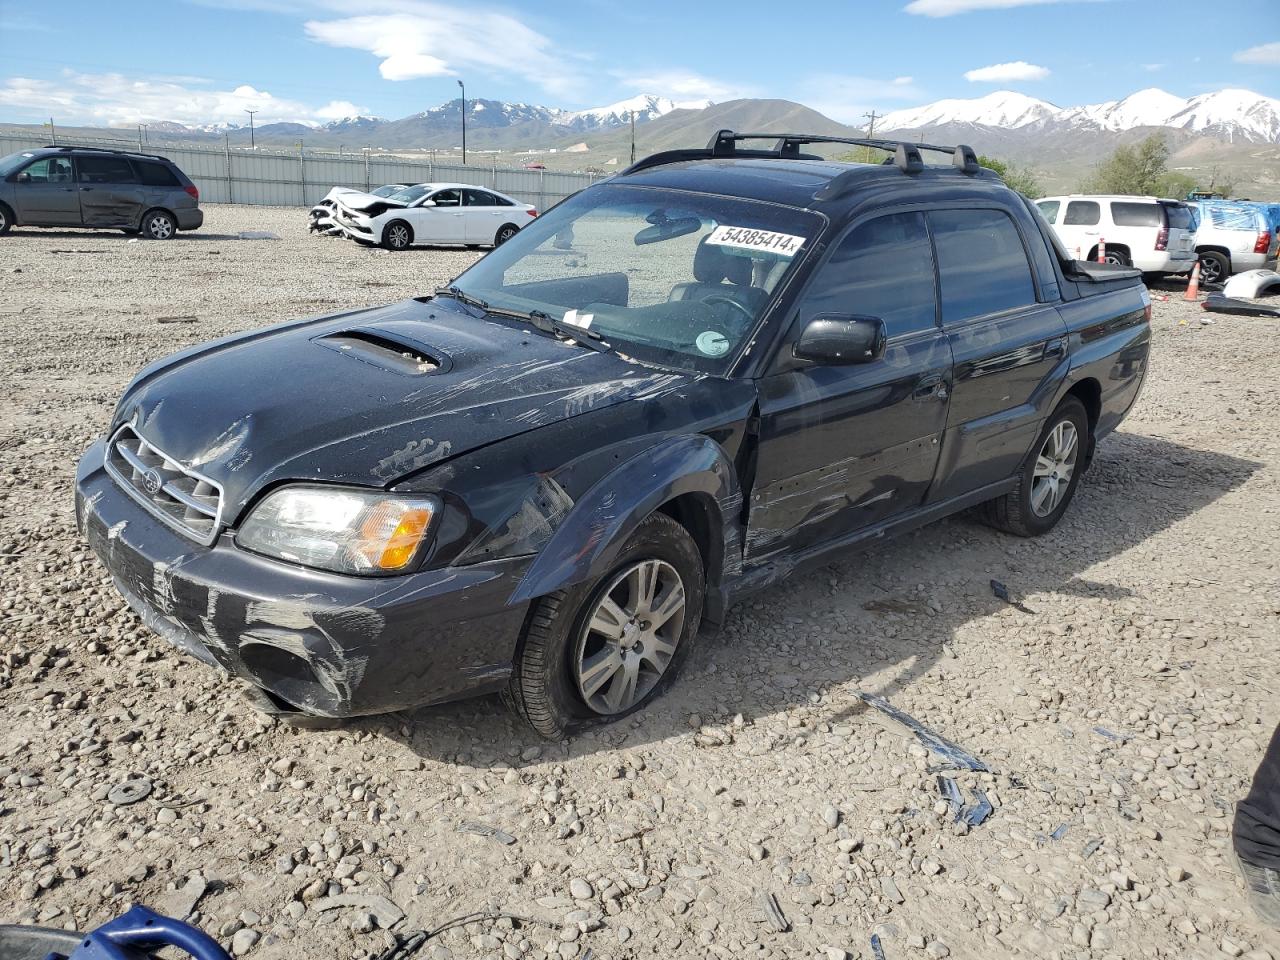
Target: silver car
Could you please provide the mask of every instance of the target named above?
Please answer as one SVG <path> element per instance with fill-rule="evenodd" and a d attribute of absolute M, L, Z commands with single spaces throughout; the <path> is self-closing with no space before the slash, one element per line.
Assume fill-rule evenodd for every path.
<path fill-rule="evenodd" d="M 164 157 L 123 151 L 74 147 L 48 147 L 17 152 L 0 159 L 0 236 L 15 226 L 115 228 L 159 240 L 170 239 L 180 230 L 197 230 L 203 222 L 198 189 L 176 165 Z"/>

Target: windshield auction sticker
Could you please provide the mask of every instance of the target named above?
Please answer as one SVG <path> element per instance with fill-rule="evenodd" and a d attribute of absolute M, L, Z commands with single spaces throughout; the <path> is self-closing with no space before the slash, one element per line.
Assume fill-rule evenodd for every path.
<path fill-rule="evenodd" d="M 718 227 L 707 237 L 706 242 L 710 244 L 764 252 L 786 257 L 791 257 L 801 250 L 805 237 L 729 225 L 723 225 Z"/>

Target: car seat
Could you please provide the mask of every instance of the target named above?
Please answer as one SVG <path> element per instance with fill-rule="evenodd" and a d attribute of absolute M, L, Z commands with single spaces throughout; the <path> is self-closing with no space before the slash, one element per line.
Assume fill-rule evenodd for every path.
<path fill-rule="evenodd" d="M 701 300 L 714 296 L 726 297 L 741 304 L 753 314 L 757 314 L 767 299 L 766 291 L 752 286 L 753 262 L 750 258 L 730 254 L 718 245 L 709 244 L 705 236 L 699 243 L 693 259 L 694 282 L 682 282 L 675 285 L 669 296 L 668 301 Z"/>

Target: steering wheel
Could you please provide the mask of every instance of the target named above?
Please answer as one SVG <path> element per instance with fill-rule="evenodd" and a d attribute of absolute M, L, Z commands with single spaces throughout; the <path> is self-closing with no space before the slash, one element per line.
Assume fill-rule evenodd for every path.
<path fill-rule="evenodd" d="M 723 303 L 741 312 L 748 324 L 755 320 L 755 314 L 746 306 L 740 302 L 726 295 L 716 294 L 707 297 L 701 298 L 701 302 L 709 304 Z"/>

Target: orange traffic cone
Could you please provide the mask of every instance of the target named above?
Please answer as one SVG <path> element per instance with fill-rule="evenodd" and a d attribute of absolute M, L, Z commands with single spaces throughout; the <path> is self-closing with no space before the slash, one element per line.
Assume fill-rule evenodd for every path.
<path fill-rule="evenodd" d="M 1191 273 L 1189 283 L 1186 291 L 1184 295 L 1184 300 L 1189 301 L 1198 301 L 1201 272 L 1200 262 L 1197 260 Z"/>
<path fill-rule="evenodd" d="M 1104 238 L 1100 238 L 1097 249 L 1097 263 L 1106 263 L 1106 253 L 1105 240 Z"/>

